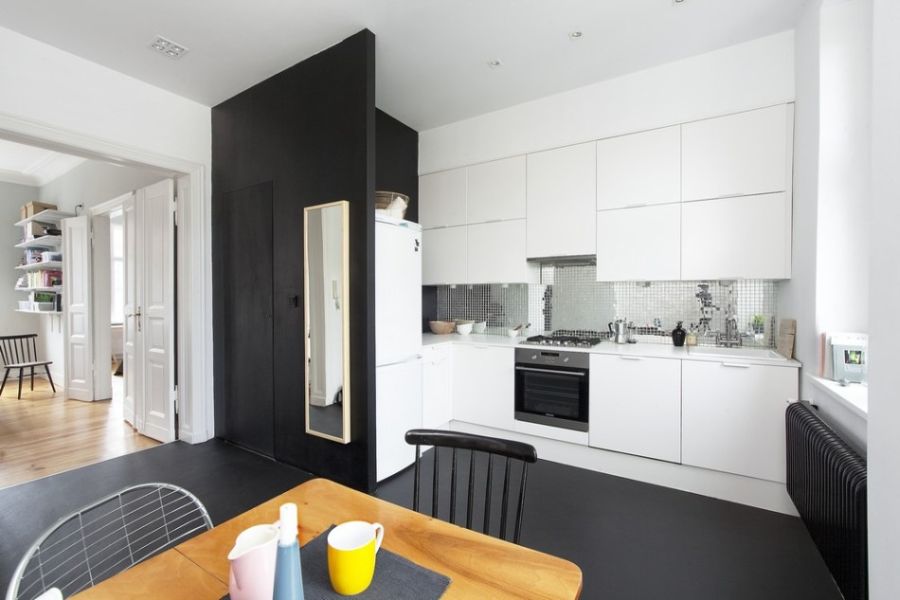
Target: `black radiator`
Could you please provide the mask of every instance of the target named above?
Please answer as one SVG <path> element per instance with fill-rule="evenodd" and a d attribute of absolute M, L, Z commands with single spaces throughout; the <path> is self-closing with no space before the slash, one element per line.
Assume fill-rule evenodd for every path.
<path fill-rule="evenodd" d="M 792 403 L 786 411 L 787 471 L 787 489 L 799 513 L 846 600 L 865 600 L 868 596 L 867 565 L 867 478 L 865 461 L 816 415 L 814 409 L 803 403 Z"/>

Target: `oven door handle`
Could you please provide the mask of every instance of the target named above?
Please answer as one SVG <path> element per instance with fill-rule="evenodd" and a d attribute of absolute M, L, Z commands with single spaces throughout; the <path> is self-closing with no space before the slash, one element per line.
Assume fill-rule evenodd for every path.
<path fill-rule="evenodd" d="M 516 371 L 517 370 L 541 373 L 550 373 L 555 374 L 570 375 L 580 377 L 586 376 L 586 373 L 582 372 L 567 371 L 547 369 L 537 368 L 524 367 L 520 366 L 515 366 Z"/>

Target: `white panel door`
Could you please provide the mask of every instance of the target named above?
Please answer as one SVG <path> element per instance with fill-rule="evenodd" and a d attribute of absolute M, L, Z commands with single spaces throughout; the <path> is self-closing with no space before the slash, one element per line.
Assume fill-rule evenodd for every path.
<path fill-rule="evenodd" d="M 674 126 L 650 131 L 601 140 L 597 142 L 597 210 L 664 203 L 681 202 L 681 152 L 680 126 Z"/>
<path fill-rule="evenodd" d="M 174 180 L 165 180 L 137 191 L 137 202 L 142 205 L 143 237 L 138 260 L 142 289 L 142 311 L 140 336 L 143 356 L 143 380 L 142 411 L 144 420 L 141 432 L 150 437 L 165 442 L 175 440 L 174 413 L 175 392 L 174 383 L 174 354 L 173 350 L 174 328 Z"/>
<path fill-rule="evenodd" d="M 792 124 L 792 108 L 783 104 L 775 106 L 686 124 L 682 125 L 683 193 L 682 199 L 686 201 L 781 191 L 788 189 Z"/>
<path fill-rule="evenodd" d="M 91 216 L 92 244 L 92 311 L 93 333 L 94 393 L 95 399 L 112 399 L 112 381 L 110 363 L 112 351 L 111 318 L 111 289 L 110 219 L 108 215 Z"/>
<path fill-rule="evenodd" d="M 788 279 L 791 275 L 791 201 L 785 192 L 687 203 L 682 204 L 682 278 L 686 280 L 713 279 Z"/>
<path fill-rule="evenodd" d="M 462 226 L 445 228 L 422 230 L 422 285 L 460 284 L 467 282 L 467 226 Z"/>
<path fill-rule="evenodd" d="M 590 369 L 590 446 L 673 462 L 681 462 L 681 361 L 676 359 L 647 358 L 632 356 L 591 355 Z"/>
<path fill-rule="evenodd" d="M 90 216 L 80 216 L 62 220 L 64 287 L 63 299 L 64 315 L 65 363 L 65 387 L 68 398 L 90 401 L 94 400 L 93 353 L 91 227 Z"/>
<path fill-rule="evenodd" d="M 136 409 L 142 394 L 143 368 L 142 363 L 143 353 L 138 339 L 141 318 L 139 297 L 140 283 L 137 267 L 138 248 L 142 237 L 140 211 L 135 195 L 131 194 L 123 203 L 123 275 L 124 287 L 123 362 L 124 386 L 123 409 L 125 421 L 139 429 L 143 426 L 143 415 L 138 415 Z"/>
<path fill-rule="evenodd" d="M 662 205 L 601 211 L 597 213 L 597 258 L 596 277 L 598 281 L 648 280 L 676 280 L 680 279 L 681 204 Z"/>
<path fill-rule="evenodd" d="M 596 250 L 595 227 L 596 197 L 596 143 L 593 142 L 527 155 L 527 238 L 528 258 L 594 255 Z"/>
<path fill-rule="evenodd" d="M 468 168 L 467 209 L 467 224 L 501 220 L 522 219 L 526 218 L 526 158 L 524 155 L 475 165 Z"/>
<path fill-rule="evenodd" d="M 539 269 L 537 264 L 527 262 L 526 254 L 526 219 L 518 220 L 494 222 L 468 226 L 467 276 L 466 283 L 474 284 L 495 283 L 537 283 L 539 279 Z"/>
<path fill-rule="evenodd" d="M 683 365 L 683 403 L 682 460 L 685 464 L 779 482 L 785 482 L 785 412 L 788 402 L 798 398 L 798 369 L 792 368 L 743 364 L 739 362 L 705 362 L 684 360 Z"/>
<path fill-rule="evenodd" d="M 414 447 L 406 444 L 404 435 L 408 430 L 422 427 L 422 364 L 420 359 L 376 368 L 376 480 L 380 481 L 395 474 L 414 462 L 415 454 Z"/>
<path fill-rule="evenodd" d="M 376 365 L 383 365 L 407 360 L 421 353 L 422 338 L 421 249 L 421 235 L 418 229 L 376 221 Z"/>
<path fill-rule="evenodd" d="M 420 176 L 419 181 L 419 222 L 423 228 L 428 228 L 466 225 L 466 168 L 459 168 Z"/>
<path fill-rule="evenodd" d="M 514 349 L 498 347 L 459 344 L 453 348 L 453 379 L 452 386 L 454 419 L 478 425 L 514 431 Z"/>

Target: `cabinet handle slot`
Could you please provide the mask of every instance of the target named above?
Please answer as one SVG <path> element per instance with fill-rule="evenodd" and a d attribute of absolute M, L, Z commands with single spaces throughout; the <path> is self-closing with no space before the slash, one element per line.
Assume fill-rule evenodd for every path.
<path fill-rule="evenodd" d="M 749 364 L 737 363 L 721 362 L 722 366 L 726 367 L 735 368 L 742 368 L 746 369 L 752 367 Z"/>

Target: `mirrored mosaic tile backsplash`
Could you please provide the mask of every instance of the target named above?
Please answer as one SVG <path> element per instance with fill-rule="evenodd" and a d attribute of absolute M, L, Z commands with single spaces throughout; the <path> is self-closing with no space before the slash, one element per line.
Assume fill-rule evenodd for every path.
<path fill-rule="evenodd" d="M 594 265 L 545 265 L 541 272 L 541 284 L 501 284 L 437 286 L 437 318 L 443 320 L 468 319 L 487 322 L 488 333 L 505 334 L 507 328 L 529 324 L 528 336 L 555 330 L 590 330 L 605 332 L 609 322 L 620 318 L 633 323 L 641 342 L 671 343 L 670 333 L 681 320 L 686 329 L 694 327 L 701 345 L 715 345 L 717 333 L 725 333 L 725 316 L 731 313 L 735 314 L 743 346 L 774 347 L 777 324 L 777 281 L 766 280 L 706 281 L 596 282 Z"/>

